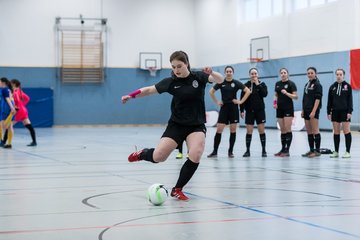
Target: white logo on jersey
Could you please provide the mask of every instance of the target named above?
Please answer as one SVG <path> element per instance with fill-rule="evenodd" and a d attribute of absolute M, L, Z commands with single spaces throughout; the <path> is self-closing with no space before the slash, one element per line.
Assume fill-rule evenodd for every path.
<path fill-rule="evenodd" d="M 174 86 L 174 89 L 180 88 L 182 86 Z"/>
<path fill-rule="evenodd" d="M 285 87 L 283 88 L 288 88 L 288 84 L 287 84 L 283 86 Z"/>
<path fill-rule="evenodd" d="M 235 84 L 233 83 L 231 83 L 231 87 L 234 88 L 235 86 Z"/>
<path fill-rule="evenodd" d="M 198 88 L 199 84 L 198 84 L 197 80 L 195 80 L 192 82 L 192 86 L 195 88 Z"/>

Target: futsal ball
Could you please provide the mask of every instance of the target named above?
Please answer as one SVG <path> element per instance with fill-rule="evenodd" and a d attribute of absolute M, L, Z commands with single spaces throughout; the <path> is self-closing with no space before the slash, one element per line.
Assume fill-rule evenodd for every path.
<path fill-rule="evenodd" d="M 164 186 L 163 184 L 157 184 L 154 184 L 149 187 L 147 193 L 147 197 L 148 201 L 154 205 L 158 206 L 164 203 L 168 197 L 168 191 Z"/>

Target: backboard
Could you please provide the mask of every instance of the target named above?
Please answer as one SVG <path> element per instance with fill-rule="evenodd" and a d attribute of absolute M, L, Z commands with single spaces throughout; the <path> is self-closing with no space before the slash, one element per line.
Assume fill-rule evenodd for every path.
<path fill-rule="evenodd" d="M 260 61 L 266 61 L 270 59 L 270 54 L 269 50 L 270 46 L 269 36 L 263 36 L 265 37 L 254 38 L 250 40 L 250 59 L 255 59 L 257 58 L 262 60 Z"/>
<path fill-rule="evenodd" d="M 151 70 L 149 69 L 156 70 L 161 70 L 162 68 L 162 53 L 160 52 L 140 52 L 139 55 L 140 69 L 147 70 Z"/>

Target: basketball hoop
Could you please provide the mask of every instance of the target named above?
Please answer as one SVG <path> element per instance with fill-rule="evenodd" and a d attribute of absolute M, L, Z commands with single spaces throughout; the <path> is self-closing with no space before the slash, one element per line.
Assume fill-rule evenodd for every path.
<path fill-rule="evenodd" d="M 263 59 L 264 58 L 248 58 L 248 59 L 250 62 L 251 68 L 256 68 L 257 63 L 261 62 Z"/>
<path fill-rule="evenodd" d="M 157 68 L 155 67 L 149 67 L 148 70 L 150 72 L 150 76 L 155 77 L 156 76 Z"/>

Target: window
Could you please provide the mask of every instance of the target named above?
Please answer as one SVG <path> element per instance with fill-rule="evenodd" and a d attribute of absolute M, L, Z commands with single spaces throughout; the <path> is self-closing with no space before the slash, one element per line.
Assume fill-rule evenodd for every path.
<path fill-rule="evenodd" d="M 256 19 L 257 19 L 257 1 L 255 0 L 245 0 L 244 3 L 244 15 L 245 21 L 252 21 Z"/>
<path fill-rule="evenodd" d="M 303 9 L 308 7 L 308 0 L 295 0 L 293 4 L 294 4 L 294 10 L 298 10 Z"/>
<path fill-rule="evenodd" d="M 325 0 L 311 0 L 310 2 L 310 6 L 314 6 L 321 5 L 325 3 Z"/>
<path fill-rule="evenodd" d="M 286 8 L 290 13 L 297 10 L 305 9 L 310 7 L 323 5 L 328 3 L 338 1 L 336 0 L 238 0 L 239 5 L 239 22 L 248 22 L 256 20 L 261 19 L 267 18 L 272 16 L 281 15 L 285 13 Z"/>
<path fill-rule="evenodd" d="M 284 9 L 284 7 L 283 0 L 273 0 L 273 15 L 279 15 L 283 13 Z"/>
<path fill-rule="evenodd" d="M 263 18 L 270 17 L 272 14 L 272 1 L 266 0 L 258 0 L 258 16 L 259 18 Z"/>

